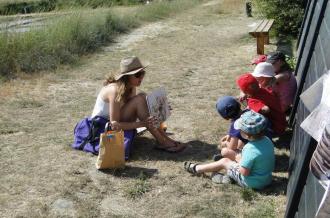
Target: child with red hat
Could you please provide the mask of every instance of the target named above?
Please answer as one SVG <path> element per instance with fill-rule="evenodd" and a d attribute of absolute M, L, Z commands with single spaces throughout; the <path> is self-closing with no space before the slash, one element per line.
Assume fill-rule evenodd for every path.
<path fill-rule="evenodd" d="M 240 76 L 237 80 L 237 84 L 241 90 L 247 97 L 247 102 L 248 108 L 258 113 L 262 114 L 269 119 L 272 125 L 272 128 L 275 134 L 280 135 L 284 133 L 287 124 L 286 123 L 285 114 L 281 111 L 279 99 L 270 91 L 264 88 L 259 87 L 259 84 L 255 77 L 253 77 L 249 72 Z"/>

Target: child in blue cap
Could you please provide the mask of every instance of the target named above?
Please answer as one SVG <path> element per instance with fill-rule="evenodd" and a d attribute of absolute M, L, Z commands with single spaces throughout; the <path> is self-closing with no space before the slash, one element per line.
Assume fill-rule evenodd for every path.
<path fill-rule="evenodd" d="M 267 122 L 264 116 L 258 113 L 251 111 L 247 111 L 241 115 L 241 117 L 235 121 L 234 128 L 240 130 L 241 136 L 249 141 L 243 148 L 241 155 L 237 155 L 235 161 L 228 158 L 223 158 L 215 162 L 204 164 L 198 164 L 187 162 L 184 163 L 185 170 L 195 175 L 201 174 L 207 172 L 218 172 L 222 170 L 227 170 L 227 177 L 224 175 L 218 178 L 218 183 L 224 183 L 228 177 L 233 180 L 239 185 L 243 187 L 249 187 L 255 189 L 261 189 L 270 184 L 272 180 L 272 171 L 273 173 L 275 163 L 274 146 L 272 142 L 268 137 L 264 136 L 264 131 L 267 126 Z"/>
<path fill-rule="evenodd" d="M 231 123 L 227 135 L 221 138 L 220 142 L 219 151 L 220 149 L 220 154 L 214 156 L 213 159 L 216 161 L 222 158 L 222 157 L 226 157 L 232 160 L 235 160 L 235 156 L 240 153 L 245 143 L 248 141 L 242 137 L 239 130 L 234 129 L 234 123 L 240 116 L 243 113 L 248 110 L 242 111 L 241 106 L 239 102 L 235 98 L 231 96 L 223 96 L 218 99 L 216 104 L 216 108 L 220 116 L 225 119 L 231 121 Z"/>

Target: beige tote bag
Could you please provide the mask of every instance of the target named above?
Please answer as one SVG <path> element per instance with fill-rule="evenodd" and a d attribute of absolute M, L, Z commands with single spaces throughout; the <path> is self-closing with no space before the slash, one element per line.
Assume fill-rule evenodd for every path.
<path fill-rule="evenodd" d="M 96 168 L 99 169 L 108 169 L 123 168 L 125 165 L 125 159 L 124 138 L 124 131 L 120 130 L 121 131 L 110 131 L 112 130 L 104 132 L 100 136 L 100 143 L 99 152 L 96 163 Z"/>

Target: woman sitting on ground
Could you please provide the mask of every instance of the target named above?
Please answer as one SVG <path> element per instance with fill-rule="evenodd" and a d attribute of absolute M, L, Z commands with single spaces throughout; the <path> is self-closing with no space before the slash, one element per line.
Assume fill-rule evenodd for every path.
<path fill-rule="evenodd" d="M 294 99 L 297 89 L 297 82 L 295 77 L 293 73 L 293 69 L 290 66 L 286 61 L 286 57 L 284 53 L 277 51 L 278 52 L 273 52 L 269 54 L 266 62 L 271 63 L 273 66 L 276 74 L 273 86 L 272 85 L 272 90 L 277 94 L 280 100 L 281 106 L 280 104 L 282 112 L 287 112 L 293 103 Z"/>
<path fill-rule="evenodd" d="M 146 127 L 159 143 L 158 148 L 168 152 L 177 152 L 184 149 L 185 145 L 170 138 L 166 134 L 162 129 L 153 127 L 156 121 L 154 117 L 150 117 L 146 101 L 146 95 L 142 93 L 137 94 L 136 87 L 140 86 L 145 74 L 145 68 L 137 57 L 129 57 L 121 60 L 120 65 L 120 72 L 115 76 L 108 77 L 104 83 L 104 86 L 99 93 L 93 110 L 92 117 L 101 116 L 109 119 L 112 130 L 134 130 L 140 127 Z"/>

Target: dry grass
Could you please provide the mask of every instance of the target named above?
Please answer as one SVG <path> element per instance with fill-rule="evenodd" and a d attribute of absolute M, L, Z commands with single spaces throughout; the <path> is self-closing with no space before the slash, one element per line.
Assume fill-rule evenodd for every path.
<path fill-rule="evenodd" d="M 245 12 L 245 0 L 223 0 L 222 4 L 215 6 L 213 9 L 215 13 L 224 14 L 241 14 Z"/>
<path fill-rule="evenodd" d="M 276 148 L 277 165 L 272 186 L 261 192 L 243 189 L 235 185 L 214 185 L 208 177 L 197 177 L 191 176 L 183 170 L 183 161 L 207 162 L 215 152 L 219 138 L 225 134 L 229 123 L 218 116 L 215 110 L 215 102 L 220 95 L 236 95 L 238 91 L 234 82 L 237 75 L 252 69 L 248 62 L 255 56 L 255 39 L 248 37 L 248 24 L 255 21 L 242 15 L 220 14 L 213 12 L 213 6 L 221 6 L 217 0 L 211 5 L 204 5 L 168 20 L 147 25 L 129 35 L 117 38 L 118 43 L 105 48 L 103 52 L 83 58 L 76 66 L 59 68 L 55 73 L 49 73 L 22 80 L 16 80 L 0 87 L 0 162 L 1 166 L 0 173 L 0 211 L 3 217 L 282 217 L 285 209 L 285 196 L 287 173 L 288 151 L 280 147 Z M 120 58 L 133 54 L 141 57 L 142 61 L 151 63 L 141 90 L 148 91 L 161 85 L 166 87 L 174 110 L 167 124 L 172 137 L 188 143 L 188 148 L 180 154 L 167 154 L 154 149 L 155 141 L 148 133 L 136 138 L 134 154 L 124 170 L 98 172 L 94 165 L 96 157 L 70 148 L 73 127 L 79 119 L 91 113 L 98 90 L 106 73 L 117 69 Z M 271 44 L 267 49 L 274 49 Z"/>

